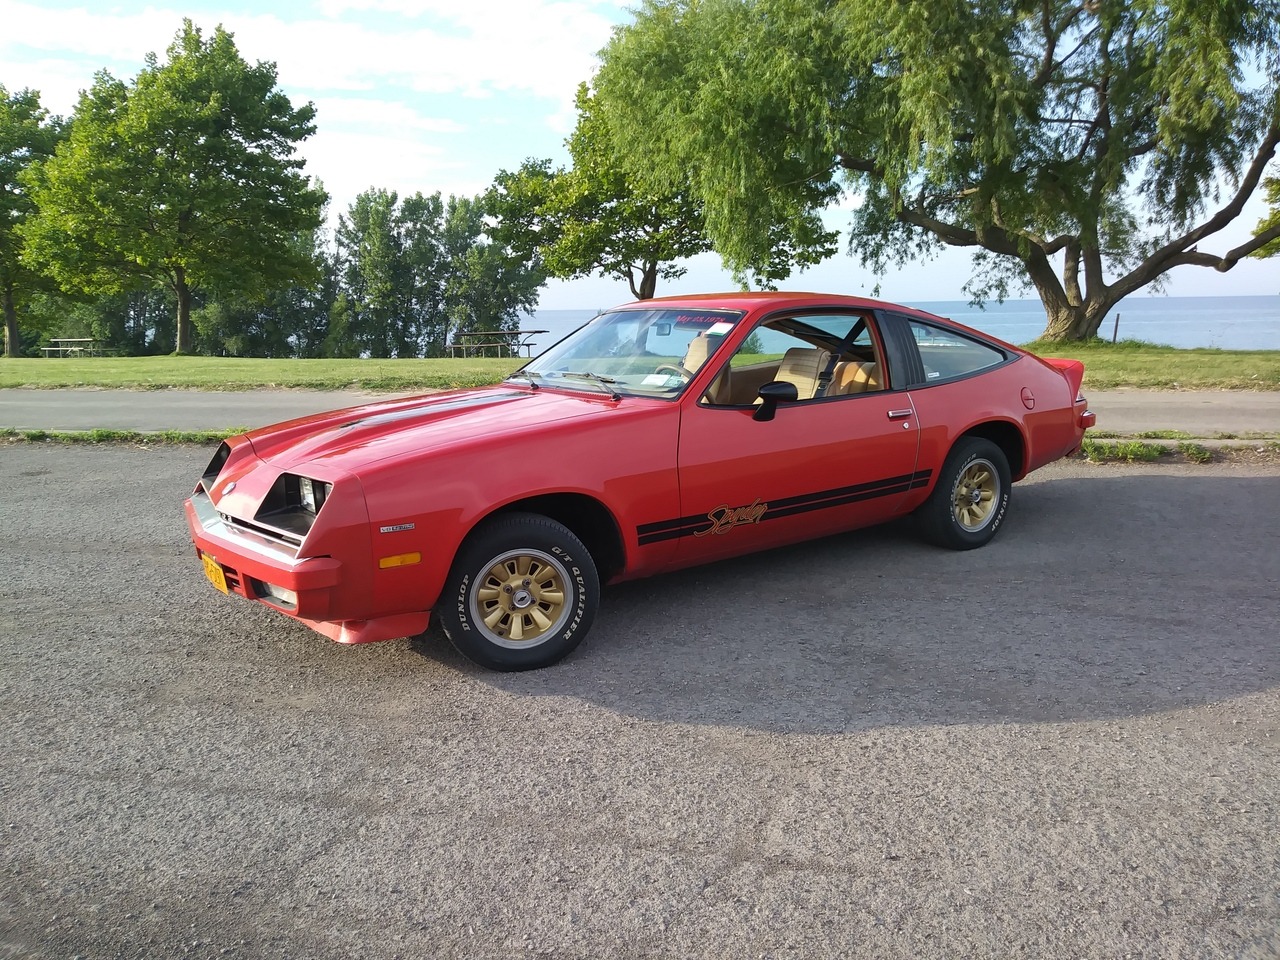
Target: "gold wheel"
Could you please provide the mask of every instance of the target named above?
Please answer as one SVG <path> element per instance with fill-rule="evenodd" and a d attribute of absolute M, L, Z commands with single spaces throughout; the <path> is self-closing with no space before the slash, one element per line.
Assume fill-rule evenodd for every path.
<path fill-rule="evenodd" d="M 990 523 L 1000 496 L 1000 478 L 995 466 L 988 460 L 979 458 L 971 462 L 958 477 L 953 492 L 953 510 L 956 521 L 966 532 L 979 532 Z"/>
<path fill-rule="evenodd" d="M 519 549 L 506 552 L 492 559 L 478 576 L 470 600 L 474 621 L 490 641 L 500 646 L 517 649 L 535 646 L 554 635 L 567 619 L 570 607 L 567 602 L 569 574 L 559 560 L 549 554 L 533 549 Z"/>

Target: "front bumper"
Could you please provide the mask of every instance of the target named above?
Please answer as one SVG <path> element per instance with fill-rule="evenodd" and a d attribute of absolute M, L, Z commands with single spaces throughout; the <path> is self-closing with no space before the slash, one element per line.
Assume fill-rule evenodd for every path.
<path fill-rule="evenodd" d="M 335 598 L 343 584 L 343 563 L 334 557 L 299 558 L 294 547 L 224 521 L 206 492 L 199 490 L 184 503 L 185 515 L 198 558 L 207 558 L 222 572 L 221 584 L 210 574 L 215 587 L 267 606 L 300 621 L 336 642 L 348 644 L 373 642 L 416 635 L 428 628 L 429 611 L 368 618 L 335 617 Z"/>

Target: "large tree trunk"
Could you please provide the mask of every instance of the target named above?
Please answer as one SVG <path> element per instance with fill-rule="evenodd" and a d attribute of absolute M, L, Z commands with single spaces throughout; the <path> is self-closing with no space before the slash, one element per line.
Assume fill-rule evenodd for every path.
<path fill-rule="evenodd" d="M 193 353 L 193 332 L 191 326 L 190 313 L 192 297 L 191 291 L 185 280 L 185 272 L 182 267 L 175 268 L 173 287 L 177 298 L 177 310 L 176 339 L 175 353 L 184 355 Z"/>
<path fill-rule="evenodd" d="M 638 268 L 639 276 L 637 283 L 637 266 L 628 266 L 626 278 L 633 295 L 637 300 L 646 300 L 654 298 L 656 292 L 657 274 L 659 264 L 655 262 L 647 262 Z"/>
<path fill-rule="evenodd" d="M 1044 302 L 1047 319 L 1046 327 L 1040 336 L 1040 340 L 1058 342 L 1077 342 L 1090 340 L 1098 336 L 1101 325 L 1114 302 L 1110 297 L 1102 300 L 1091 299 L 1075 306 L 1060 302 Z"/>
<path fill-rule="evenodd" d="M 1090 318 L 1084 307 L 1063 307 L 1053 309 L 1046 305 L 1047 324 L 1040 336 L 1040 340 L 1058 342 L 1077 342 L 1091 339 L 1096 336 L 1100 324 L 1100 320 Z"/>
<path fill-rule="evenodd" d="M 1022 260 L 1045 309 L 1047 323 L 1039 339 L 1056 342 L 1079 342 L 1096 337 L 1102 320 L 1118 298 L 1103 284 L 1096 256 L 1086 257 L 1091 293 L 1083 293 L 1078 278 L 1078 267 L 1082 255 L 1077 245 L 1068 247 L 1063 280 L 1059 280 L 1048 257 L 1035 249 Z"/>
<path fill-rule="evenodd" d="M 639 299 L 644 300 L 653 299 L 656 293 L 657 273 L 658 264 L 656 262 L 646 264 L 644 270 L 641 282 L 639 294 Z"/>
<path fill-rule="evenodd" d="M 21 344 L 12 286 L 6 285 L 3 291 L 3 305 L 5 336 L 5 345 L 4 356 L 8 358 L 15 358 L 19 356 Z"/>

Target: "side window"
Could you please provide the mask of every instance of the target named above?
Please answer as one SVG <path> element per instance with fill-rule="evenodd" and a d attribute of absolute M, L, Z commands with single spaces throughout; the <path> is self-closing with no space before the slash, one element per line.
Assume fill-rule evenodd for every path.
<path fill-rule="evenodd" d="M 1004 362 L 1006 357 L 1003 352 L 991 346 L 975 341 L 956 333 L 913 318 L 910 322 L 910 329 L 919 351 L 924 368 L 925 383 L 962 377 Z"/>
<path fill-rule="evenodd" d="M 709 387 L 701 402 L 712 405 L 748 405 L 756 403 L 761 385 L 774 381 L 788 382 L 796 386 L 798 401 L 806 401 L 886 389 L 880 353 L 872 335 L 870 318 L 857 314 L 832 314 L 772 318 L 756 328 L 744 341 Z"/>

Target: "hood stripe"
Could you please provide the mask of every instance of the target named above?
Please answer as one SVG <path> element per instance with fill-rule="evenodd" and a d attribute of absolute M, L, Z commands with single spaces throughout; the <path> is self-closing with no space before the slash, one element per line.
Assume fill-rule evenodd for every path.
<path fill-rule="evenodd" d="M 477 406 L 483 406 L 531 397 L 531 393 L 515 390 L 506 392 L 490 392 L 434 402 L 429 400 L 424 403 L 400 410 L 364 417 L 341 424 L 338 429 L 342 430 L 362 426 L 371 426 L 396 422 L 400 420 L 429 416 L 438 413 L 451 412 Z"/>

